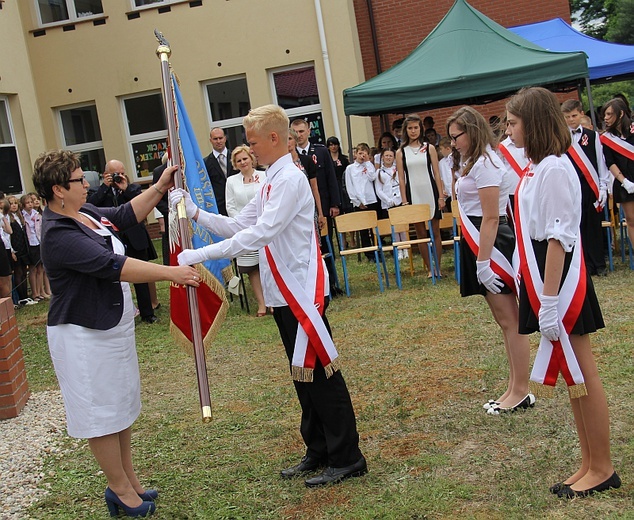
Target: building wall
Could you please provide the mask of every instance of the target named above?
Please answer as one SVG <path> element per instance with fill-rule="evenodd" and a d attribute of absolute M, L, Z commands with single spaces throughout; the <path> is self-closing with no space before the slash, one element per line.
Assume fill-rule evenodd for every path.
<path fill-rule="evenodd" d="M 23 187 L 26 192 L 32 190 L 31 175 L 32 165 L 36 157 L 45 147 L 45 141 L 40 122 L 40 115 L 25 35 L 22 29 L 22 22 L 16 2 L 3 2 L 0 11 L 0 45 L 4 51 L 0 60 L 0 95 L 7 97 L 17 147 Z"/>
<path fill-rule="evenodd" d="M 406 2 L 399 0 L 354 0 L 359 29 L 360 46 L 366 79 L 370 79 L 378 74 L 369 18 L 368 4 L 372 5 L 381 67 L 384 71 L 402 60 L 416 48 L 438 24 L 451 8 L 453 0 L 416 1 Z M 570 13 L 568 0 L 518 0 L 511 4 L 493 0 L 469 0 L 469 4 L 505 28 L 560 17 L 570 24 Z M 456 107 L 428 111 L 423 115 L 431 115 L 436 123 L 435 127 L 441 134 L 445 135 L 444 122 Z M 475 107 L 488 117 L 492 115 L 498 115 L 504 111 L 504 101 Z M 373 120 L 373 129 L 377 138 L 381 131 L 381 120 L 376 116 Z M 452 58 L 449 56 L 438 56 L 439 61 Z M 391 116 L 389 121 L 399 116 Z"/>
<path fill-rule="evenodd" d="M 34 1 L 22 0 L 20 4 L 28 52 L 31 60 L 43 135 L 46 147 L 62 146 L 62 140 L 56 110 L 62 107 L 95 102 L 97 108 L 106 158 L 119 158 L 131 169 L 132 158 L 125 137 L 126 127 L 120 101 L 123 96 L 161 90 L 160 63 L 155 54 L 157 45 L 153 32 L 155 27 L 163 32 L 172 49 L 171 63 L 180 80 L 180 88 L 203 154 L 210 150 L 208 139 L 210 125 L 203 86 L 204 81 L 246 74 L 251 107 L 273 102 L 268 70 L 310 62 L 314 63 L 326 133 L 334 134 L 333 111 L 329 98 L 313 1 L 279 0 L 268 2 L 248 0 L 207 0 L 171 4 L 169 13 L 156 8 L 139 11 L 140 17 L 129 20 L 130 0 L 108 0 L 103 2 L 105 23 L 96 26 L 89 20 L 76 22 L 73 31 L 58 27 L 44 28 L 45 34 L 36 36 L 38 27 Z M 336 102 L 337 118 L 342 133 L 346 130 L 341 91 L 365 80 L 354 18 L 352 0 L 321 0 Z M 355 124 L 355 135 L 371 136 L 370 121 L 358 120 Z"/>

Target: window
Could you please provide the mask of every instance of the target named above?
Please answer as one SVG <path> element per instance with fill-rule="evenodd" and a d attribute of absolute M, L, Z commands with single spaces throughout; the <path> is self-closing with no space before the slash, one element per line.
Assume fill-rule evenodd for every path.
<path fill-rule="evenodd" d="M 124 120 L 127 122 L 126 129 L 130 152 L 133 159 L 136 172 L 136 179 L 151 178 L 153 169 L 160 165 L 162 156 L 167 149 L 167 126 L 164 111 L 162 95 L 158 93 L 137 96 L 123 99 Z"/>
<path fill-rule="evenodd" d="M 14 194 L 23 192 L 17 150 L 15 143 L 11 122 L 8 100 L 4 97 L 0 97 L 0 190 L 7 194 Z"/>
<path fill-rule="evenodd" d="M 37 4 L 40 21 L 42 25 L 76 21 L 86 17 L 91 17 L 103 14 L 102 0 L 37 0 Z"/>
<path fill-rule="evenodd" d="M 138 8 L 142 8 L 159 4 L 169 4 L 181 2 L 185 0 L 132 0 L 133 8 L 137 9 Z"/>
<path fill-rule="evenodd" d="M 304 66 L 274 70 L 270 72 L 271 85 L 276 103 L 284 108 L 291 120 L 301 117 L 309 122 L 311 129 L 311 142 L 325 144 L 326 138 L 317 83 L 313 64 Z"/>
<path fill-rule="evenodd" d="M 207 102 L 210 127 L 219 127 L 224 128 L 228 138 L 228 148 L 230 149 L 246 142 L 242 125 L 242 119 L 250 109 L 249 93 L 246 78 L 240 77 L 205 83 L 204 89 Z"/>
<path fill-rule="evenodd" d="M 95 105 L 86 105 L 58 110 L 64 147 L 81 154 L 81 166 L 84 171 L 102 172 L 105 164 L 105 157 L 97 112 Z"/>

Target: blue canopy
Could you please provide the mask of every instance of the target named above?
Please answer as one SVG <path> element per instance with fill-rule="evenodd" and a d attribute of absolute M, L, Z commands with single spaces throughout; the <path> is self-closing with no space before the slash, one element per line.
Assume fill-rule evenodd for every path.
<path fill-rule="evenodd" d="M 634 76 L 634 45 L 625 45 L 607 42 L 595 39 L 576 30 L 559 17 L 547 21 L 508 28 L 517 35 L 550 51 L 584 51 L 588 57 L 589 77 L 592 82 L 621 80 Z"/>

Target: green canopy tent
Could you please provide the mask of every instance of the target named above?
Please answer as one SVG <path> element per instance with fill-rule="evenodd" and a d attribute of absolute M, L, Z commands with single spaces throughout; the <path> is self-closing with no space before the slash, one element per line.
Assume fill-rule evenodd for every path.
<path fill-rule="evenodd" d="M 434 29 L 409 56 L 386 71 L 356 86 L 344 90 L 344 111 L 347 117 L 348 135 L 350 140 L 350 115 L 367 116 L 384 114 L 414 112 L 459 104 L 482 104 L 507 97 L 523 86 L 572 87 L 579 85 L 588 75 L 587 56 L 582 52 L 551 52 L 518 36 L 477 11 L 464 0 L 456 0 L 451 9 Z"/>

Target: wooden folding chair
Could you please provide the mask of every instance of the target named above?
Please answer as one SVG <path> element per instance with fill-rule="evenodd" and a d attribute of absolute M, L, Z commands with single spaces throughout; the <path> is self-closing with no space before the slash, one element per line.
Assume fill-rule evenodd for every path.
<path fill-rule="evenodd" d="M 379 235 L 382 237 L 389 236 L 391 240 L 393 240 L 392 233 L 392 227 L 389 218 L 385 219 L 378 219 L 378 225 Z M 392 249 L 393 255 L 396 259 L 399 251 L 407 251 L 410 265 L 410 274 L 412 277 L 414 272 L 413 263 L 413 256 L 411 253 L 411 245 L 406 244 L 399 246 L 390 246 Z M 405 232 L 409 239 L 409 225 L 400 225 L 395 227 L 395 233 Z M 395 263 L 395 271 L 396 269 L 396 261 Z M 383 249 L 384 253 L 385 249 Z"/>
<path fill-rule="evenodd" d="M 340 289 L 339 281 L 336 266 L 334 251 L 329 233 L 328 224 L 324 225 L 320 231 L 320 235 L 323 239 L 325 236 L 328 252 L 321 255 L 326 262 L 331 262 L 332 268 L 335 278 L 334 283 L 336 288 Z"/>
<path fill-rule="evenodd" d="M 454 221 L 453 212 L 443 212 L 442 217 L 439 223 L 440 231 L 442 235 L 443 230 L 447 231 L 447 230 L 451 231 L 451 237 L 447 239 L 441 241 L 439 253 L 441 252 L 444 246 L 449 246 L 453 249 L 454 253 L 454 261 L 455 277 L 457 281 L 459 276 L 456 266 L 456 242 L 454 238 Z M 440 258 L 440 254 L 438 254 L 439 259 Z"/>
<path fill-rule="evenodd" d="M 336 226 L 340 243 L 340 249 L 339 253 L 341 256 L 346 292 L 347 296 L 350 296 L 349 279 L 346 260 L 347 256 L 363 253 L 373 252 L 374 254 L 380 291 L 384 292 L 380 262 L 382 264 L 385 277 L 386 284 L 389 288 L 389 283 L 386 264 L 379 236 L 376 211 L 360 211 L 341 215 L 335 217 Z M 346 249 L 343 234 L 347 232 L 356 232 L 363 230 L 369 230 L 373 233 L 374 241 L 374 246 Z"/>
<path fill-rule="evenodd" d="M 407 245 L 411 246 L 421 244 L 427 244 L 430 261 L 430 265 L 432 277 L 432 283 L 436 284 L 436 277 L 435 273 L 438 272 L 438 266 L 435 265 L 435 258 L 433 254 L 432 239 L 429 237 L 425 238 L 409 239 L 402 241 L 397 240 L 395 235 L 396 231 L 395 227 L 405 225 L 408 229 L 410 224 L 425 223 L 431 231 L 431 220 L 432 216 L 429 204 L 412 204 L 390 208 L 388 212 L 392 230 L 392 246 L 397 248 L 401 246 Z M 399 259 L 395 256 L 396 274 L 397 284 L 400 290 L 402 288 Z"/>
<path fill-rule="evenodd" d="M 457 200 L 452 200 L 451 204 L 453 221 L 453 232 L 454 252 L 454 256 L 455 274 L 457 282 L 460 283 L 460 251 L 461 233 L 461 229 L 460 214 Z"/>

